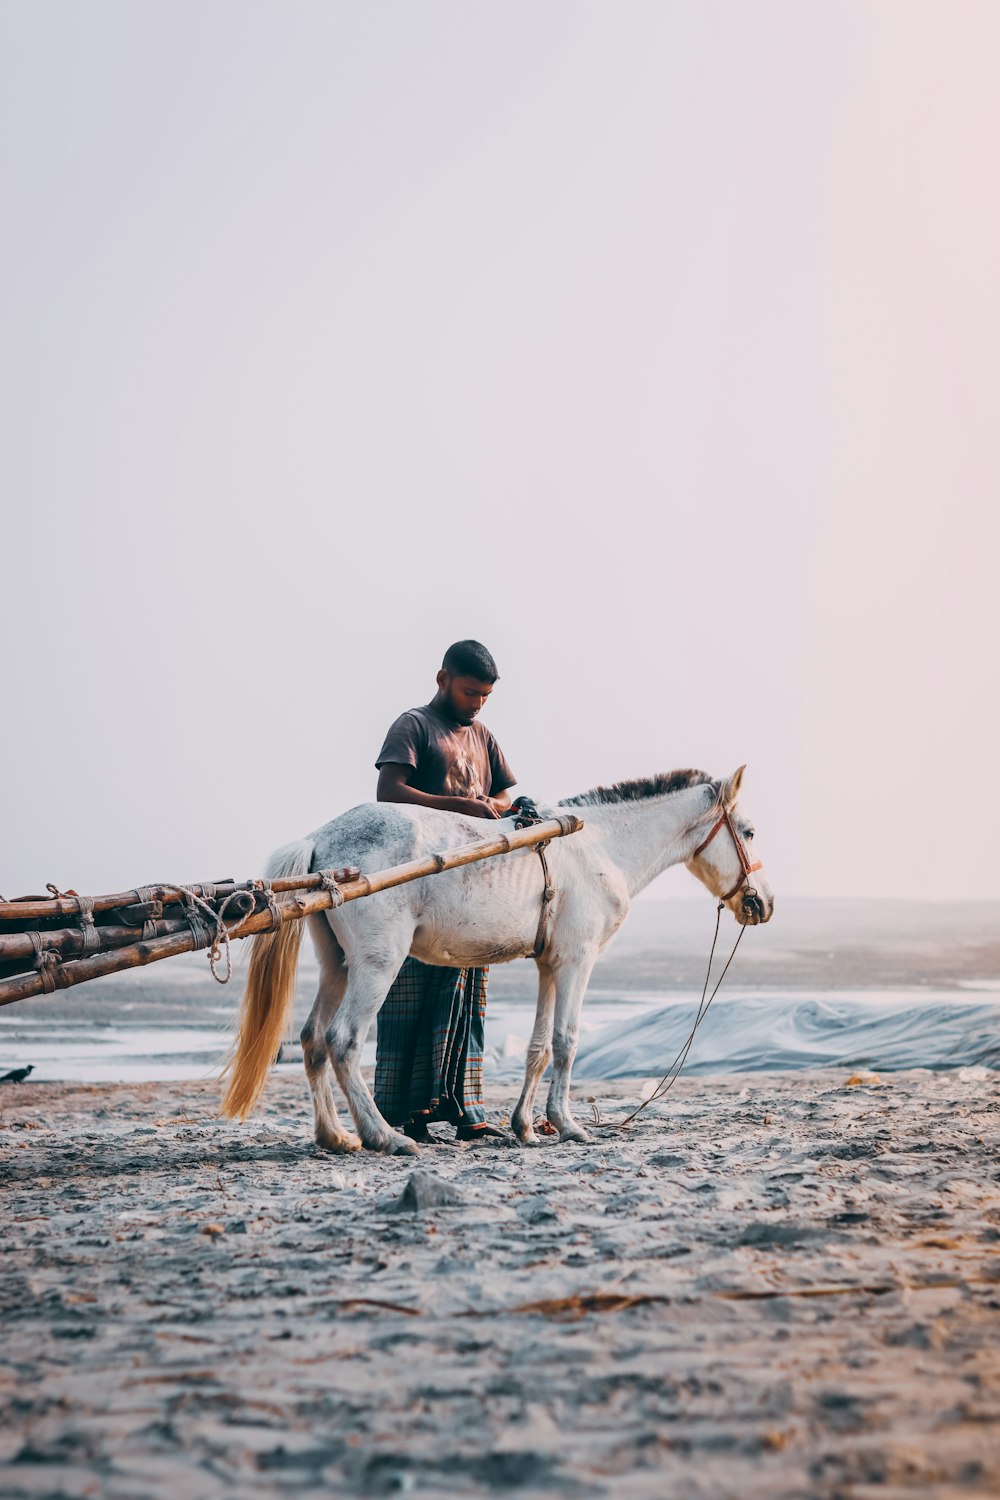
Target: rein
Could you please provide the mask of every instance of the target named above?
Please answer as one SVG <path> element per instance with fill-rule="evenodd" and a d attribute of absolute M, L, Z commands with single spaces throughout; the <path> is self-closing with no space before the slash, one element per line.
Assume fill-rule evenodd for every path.
<path fill-rule="evenodd" d="M 735 885 L 718 900 L 715 926 L 704 983 L 695 1018 L 687 1038 L 665 1074 L 651 1094 L 621 1121 L 603 1121 L 599 1117 L 594 1121 L 597 1128 L 624 1129 L 650 1104 L 664 1098 L 682 1071 L 697 1032 L 720 988 L 746 930 L 746 924 L 741 925 L 732 949 L 710 995 L 708 990 L 720 926 L 721 914 L 727 901 L 731 899 L 746 885 L 741 903 L 746 913 L 759 911 L 759 898 L 756 890 L 749 883 L 749 877 L 762 867 L 763 861 L 753 863 L 727 809 L 723 808 L 722 813 L 706 837 L 690 857 L 695 859 L 713 840 L 723 826 L 728 828 L 737 852 L 741 868 L 741 874 Z M 600 1115 L 595 1104 L 595 1115 Z"/>
<path fill-rule="evenodd" d="M 707 995 L 724 902 L 720 899 L 716 911 L 716 921 L 704 983 L 695 1018 L 687 1038 L 665 1074 L 651 1094 L 621 1121 L 606 1121 L 598 1119 L 594 1122 L 598 1128 L 613 1129 L 624 1129 L 650 1104 L 664 1098 L 682 1071 L 697 1031 L 719 990 L 738 947 L 746 930 L 746 926 L 741 926 L 732 949 L 710 995 Z"/>

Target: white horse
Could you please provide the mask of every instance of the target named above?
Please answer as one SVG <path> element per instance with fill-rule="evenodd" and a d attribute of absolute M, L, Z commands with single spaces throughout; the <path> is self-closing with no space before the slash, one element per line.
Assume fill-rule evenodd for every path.
<path fill-rule="evenodd" d="M 536 1091 L 551 1058 L 554 1068 L 546 1114 L 562 1140 L 585 1142 L 591 1138 L 570 1112 L 569 1089 L 583 999 L 595 961 L 623 923 L 635 895 L 665 869 L 682 862 L 743 924 L 769 921 L 775 899 L 759 862 L 749 861 L 754 829 L 738 803 L 743 767 L 722 783 L 691 769 L 598 789 L 558 804 L 582 810 L 584 830 L 550 843 L 547 855 L 554 894 L 539 966 L 539 993 L 523 1088 L 511 1125 L 520 1142 L 534 1144 L 533 1107 Z M 540 860 L 532 847 L 426 877 L 308 918 L 320 965 L 319 993 L 301 1034 L 314 1108 L 316 1141 L 332 1151 L 369 1149 L 418 1155 L 416 1144 L 392 1128 L 379 1112 L 360 1070 L 360 1053 L 370 1027 L 407 955 L 429 964 L 449 967 L 486 966 L 534 954 L 544 880 Z M 478 841 L 490 830 L 483 820 L 417 806 L 376 803 L 356 806 L 305 840 L 275 852 L 268 866 L 269 878 L 353 865 L 372 871 Z M 302 923 L 290 921 L 275 932 L 255 936 L 224 1113 L 244 1119 L 260 1098 L 291 1008 Z M 348 1102 L 359 1135 L 341 1125 L 331 1085 L 331 1065 Z"/>

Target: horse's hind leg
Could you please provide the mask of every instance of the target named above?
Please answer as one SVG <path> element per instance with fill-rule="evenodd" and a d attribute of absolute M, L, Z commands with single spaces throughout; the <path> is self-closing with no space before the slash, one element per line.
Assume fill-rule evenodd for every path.
<path fill-rule="evenodd" d="M 340 1152 L 359 1150 L 361 1145 L 358 1136 L 344 1128 L 339 1116 L 333 1092 L 330 1060 L 326 1042 L 326 1032 L 342 1003 L 347 986 L 348 975 L 342 951 L 324 915 L 309 919 L 311 931 L 320 962 L 320 982 L 315 1002 L 301 1033 L 305 1066 L 313 1101 L 316 1143 L 325 1149 Z"/>
<path fill-rule="evenodd" d="M 528 1145 L 538 1144 L 538 1137 L 533 1127 L 534 1101 L 538 1086 L 552 1055 L 551 1047 L 555 996 L 555 982 L 551 969 L 539 967 L 539 992 L 534 1027 L 527 1051 L 524 1083 L 521 1095 L 513 1114 L 511 1123 L 513 1132 L 522 1143 Z"/>
<path fill-rule="evenodd" d="M 340 1118 L 333 1093 L 331 1065 L 325 1039 L 331 1008 L 328 996 L 321 986 L 313 1010 L 302 1031 L 302 1039 L 306 1072 L 312 1096 L 316 1143 L 329 1151 L 346 1152 L 360 1150 L 361 1140 L 355 1133 L 345 1128 Z"/>
<path fill-rule="evenodd" d="M 390 1154 L 420 1155 L 415 1143 L 392 1128 L 379 1111 L 361 1073 L 360 1054 L 372 1021 L 378 1012 L 405 956 L 405 949 L 403 955 L 391 962 L 369 961 L 351 964 L 346 994 L 325 1034 L 331 1060 L 365 1147 Z"/>
<path fill-rule="evenodd" d="M 576 1054 L 581 1008 L 596 954 L 592 954 L 570 966 L 561 967 L 557 972 L 554 1022 L 552 1039 L 553 1075 L 547 1106 L 547 1118 L 559 1131 L 561 1141 L 571 1140 L 586 1143 L 593 1138 L 571 1115 L 569 1100 L 569 1090 L 572 1065 Z"/>

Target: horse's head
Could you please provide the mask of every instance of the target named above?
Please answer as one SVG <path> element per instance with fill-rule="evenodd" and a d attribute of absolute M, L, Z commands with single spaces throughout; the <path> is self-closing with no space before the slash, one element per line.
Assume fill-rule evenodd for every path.
<path fill-rule="evenodd" d="M 754 826 L 738 801 L 745 767 L 741 766 L 731 777 L 723 781 L 717 795 L 691 829 L 692 851 L 686 862 L 688 867 L 715 897 L 725 904 L 742 925 L 755 925 L 768 921 L 773 914 L 774 896 L 756 848 Z"/>

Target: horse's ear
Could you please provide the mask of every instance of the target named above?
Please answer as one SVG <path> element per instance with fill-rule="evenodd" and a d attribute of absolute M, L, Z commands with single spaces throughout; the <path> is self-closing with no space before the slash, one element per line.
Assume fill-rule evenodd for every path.
<path fill-rule="evenodd" d="M 719 798 L 719 804 L 728 811 L 732 809 L 739 797 L 743 776 L 746 766 L 742 765 L 734 772 L 732 776 L 722 783 Z"/>

